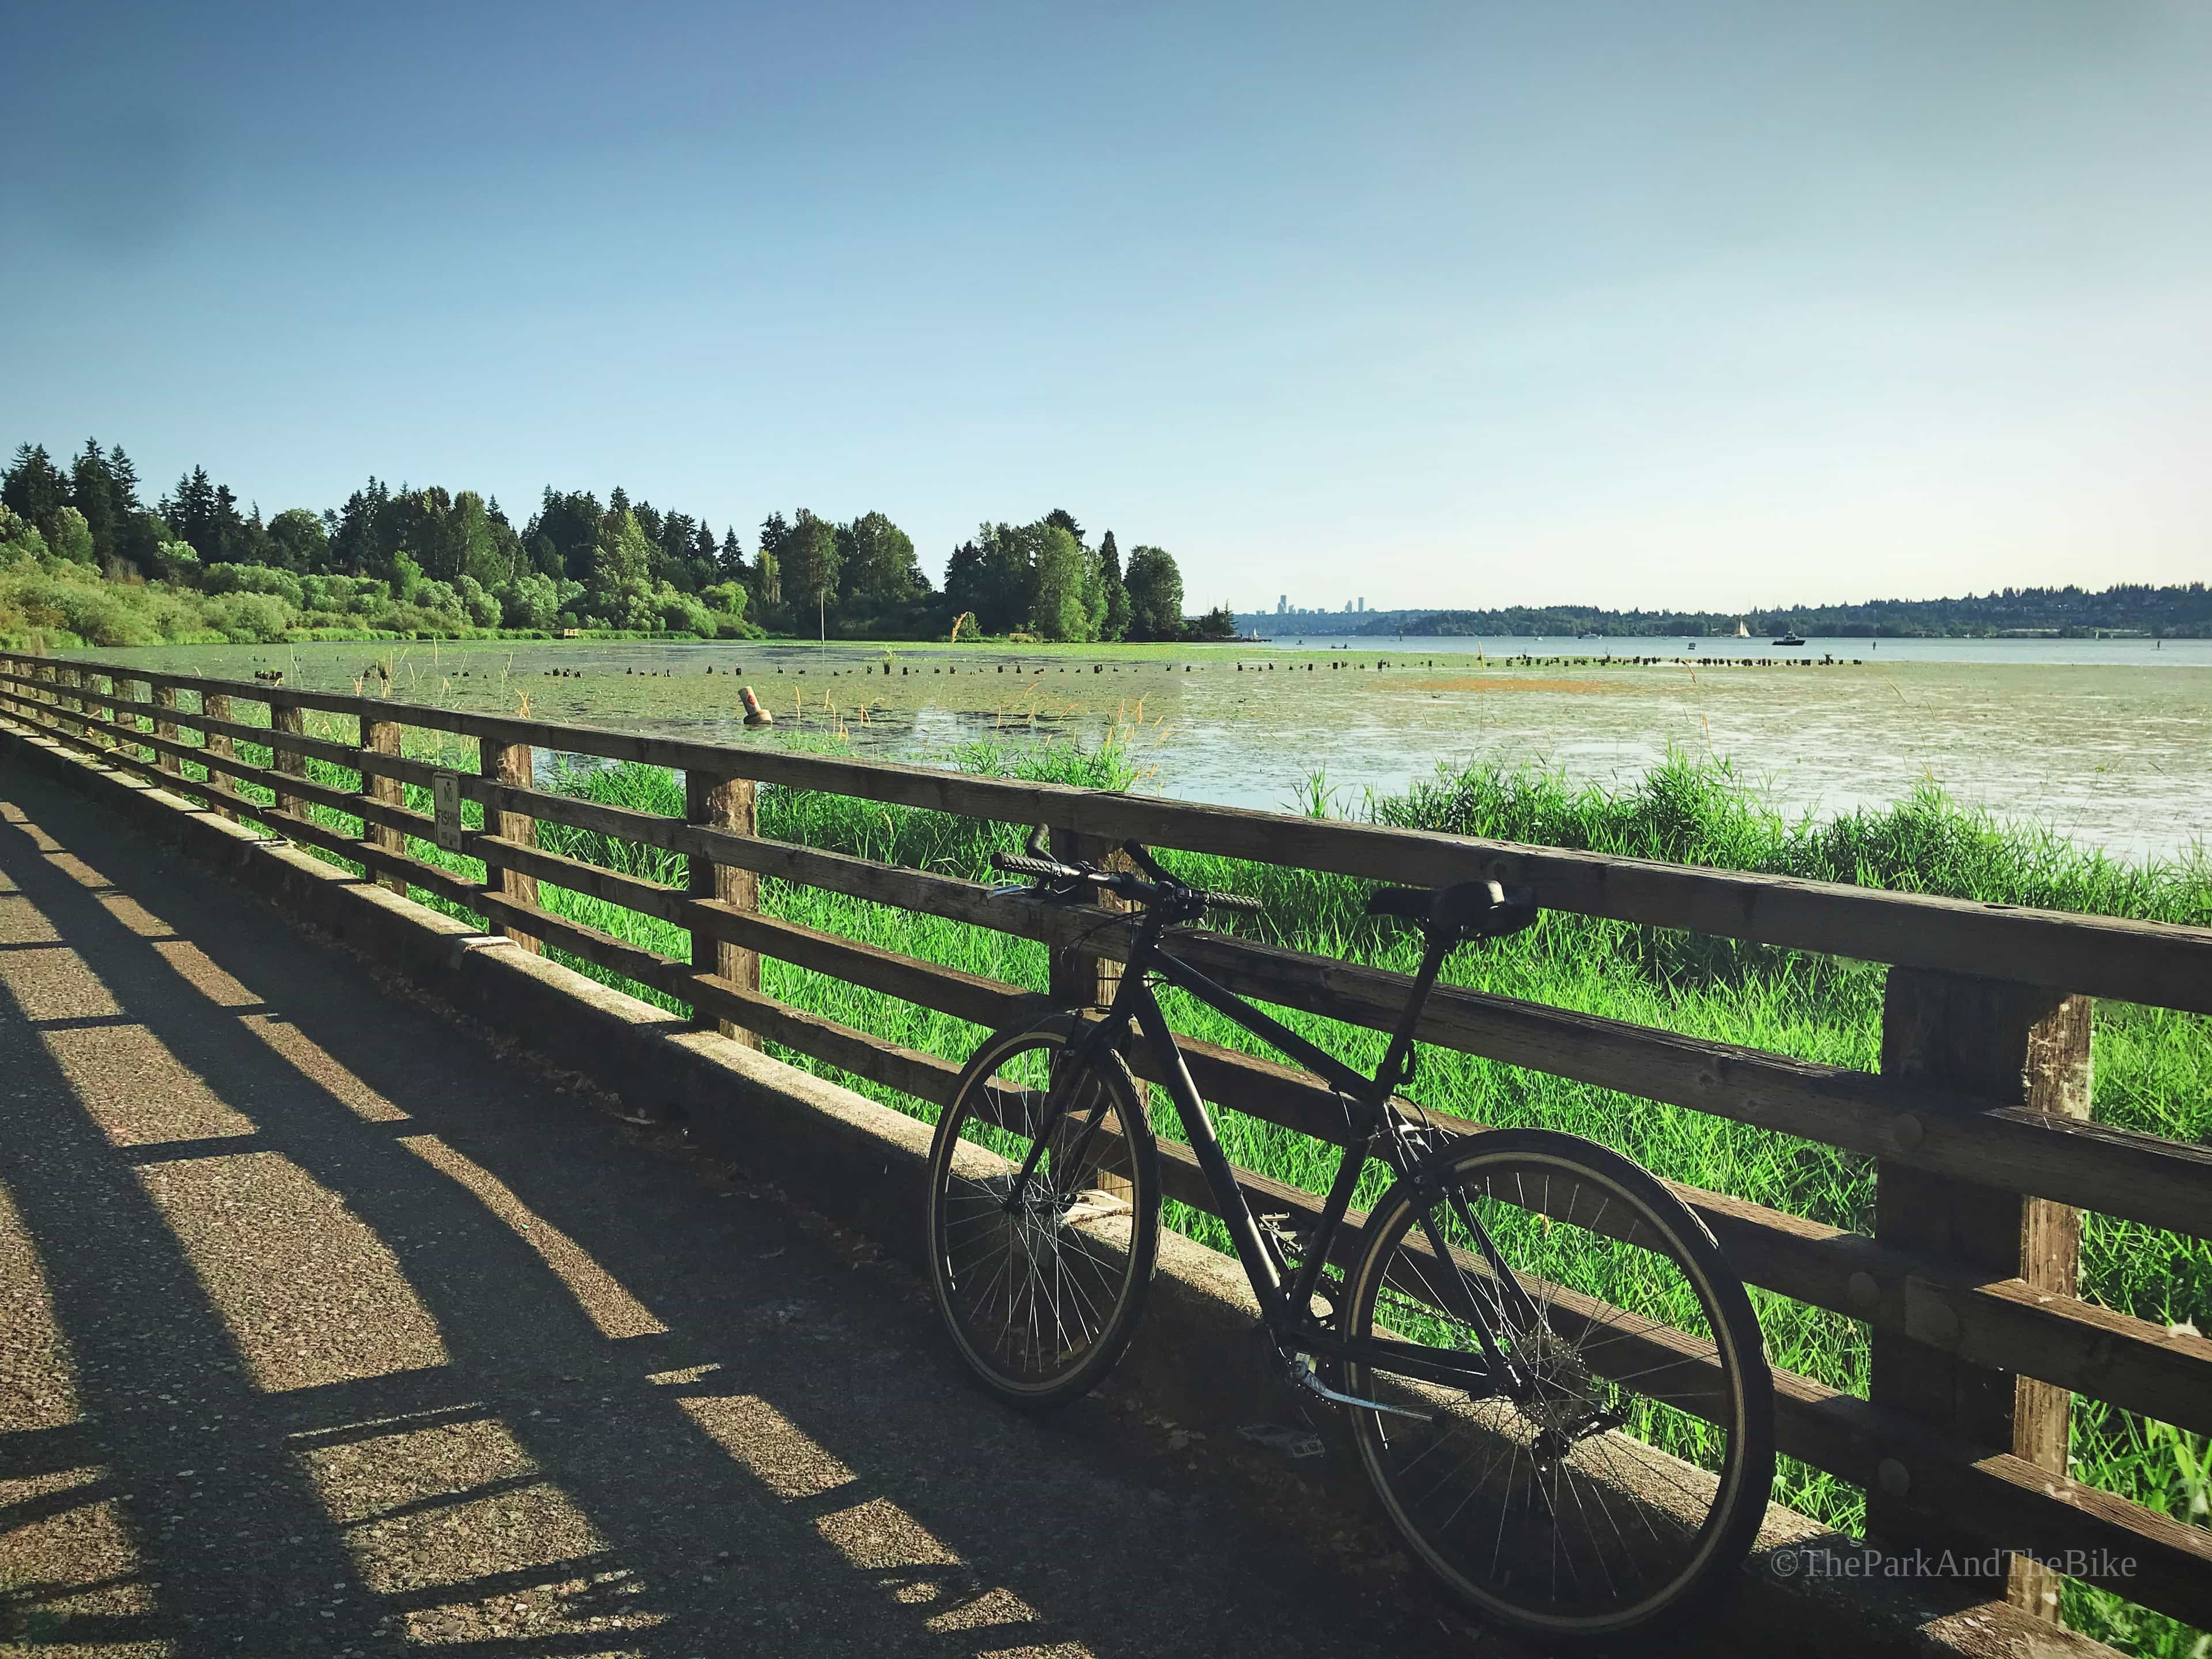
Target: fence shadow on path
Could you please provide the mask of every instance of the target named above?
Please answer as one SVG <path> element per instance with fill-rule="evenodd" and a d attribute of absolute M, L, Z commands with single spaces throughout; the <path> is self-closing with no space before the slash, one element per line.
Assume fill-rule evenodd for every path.
<path fill-rule="evenodd" d="M 361 964 L 154 848 L 86 803 L 12 769 L 0 781 L 0 1274 L 10 1340 L 0 1377 L 0 1641 L 180 1653 L 395 1652 L 422 1644 L 490 1653 L 1057 1653 L 1365 1650 L 1398 1617 L 1331 1602 L 1304 1564 L 1194 1497 L 1113 1465 L 1085 1427 L 1016 1420 L 963 1386 L 935 1350 L 930 1311 L 902 1275 L 856 1267 L 851 1248 L 746 1188 L 725 1189 L 651 1152 L 423 1007 L 381 993 Z"/>

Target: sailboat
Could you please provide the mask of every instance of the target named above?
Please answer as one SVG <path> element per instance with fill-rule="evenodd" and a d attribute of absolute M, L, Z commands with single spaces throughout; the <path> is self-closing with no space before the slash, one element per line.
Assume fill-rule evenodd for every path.
<path fill-rule="evenodd" d="M 1743 619 L 1740 619 L 1734 637 L 1740 639 L 1748 639 L 1752 637 Z"/>

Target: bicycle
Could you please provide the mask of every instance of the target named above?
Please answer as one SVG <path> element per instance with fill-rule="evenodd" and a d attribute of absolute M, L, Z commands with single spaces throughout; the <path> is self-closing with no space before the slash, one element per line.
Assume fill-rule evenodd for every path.
<path fill-rule="evenodd" d="M 967 1062 L 932 1144 L 927 1220 L 934 1296 L 957 1350 L 980 1382 L 1009 1405 L 1040 1412 L 1091 1389 L 1122 1356 L 1140 1317 L 1157 1256 L 1163 1187 L 1151 1110 L 1122 1052 L 1132 1030 L 1146 1046 L 1259 1304 L 1270 1367 L 1301 1398 L 1345 1412 L 1358 1456 L 1383 1510 L 1413 1553 L 1458 1599 L 1491 1619 L 1557 1640 L 1610 1638 L 1674 1624 L 1719 1591 L 1747 1555 L 1764 1512 L 1774 1458 L 1772 1381 L 1749 1299 L 1704 1224 L 1648 1170 L 1593 1141 L 1547 1129 L 1445 1132 L 1395 1092 L 1415 1075 L 1414 1030 L 1445 959 L 1464 941 L 1505 937 L 1537 920 L 1531 895 L 1490 882 L 1376 891 L 1367 911 L 1419 927 L 1425 945 L 1407 1006 L 1374 1076 L 1363 1075 L 1171 953 L 1166 931 L 1218 911 L 1262 914 L 1255 900 L 1192 888 L 1130 841 L 1127 871 L 1052 857 L 1037 835 L 1027 856 L 996 854 L 994 866 L 1036 884 L 997 890 L 1073 901 L 1109 893 L 1128 906 L 1101 923 L 1132 930 L 1110 1008 L 1056 1007 L 993 1033 Z M 1183 991 L 1310 1071 L 1335 1093 L 1345 1114 L 1343 1158 L 1311 1228 L 1252 1212 L 1153 991 L 1156 981 Z M 1357 1226 L 1352 1204 L 1370 1159 L 1388 1170 L 1388 1191 Z"/>

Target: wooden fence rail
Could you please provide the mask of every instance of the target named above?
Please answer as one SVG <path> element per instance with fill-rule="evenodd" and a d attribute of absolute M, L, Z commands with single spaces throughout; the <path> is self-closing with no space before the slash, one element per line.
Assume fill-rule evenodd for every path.
<path fill-rule="evenodd" d="M 766 956 L 985 1026 L 1037 1006 L 1030 992 L 764 915 L 763 876 L 997 930 L 1053 946 L 1054 994 L 1097 1001 L 1118 972 L 1115 930 L 1092 934 L 1097 915 L 1010 896 L 958 878 L 759 837 L 755 790 L 763 783 L 1050 829 L 1059 846 L 1099 857 L 1124 839 L 1352 877 L 1434 884 L 1492 875 L 1532 882 L 1546 908 L 1891 964 L 1881 1072 L 1861 1072 L 1451 987 L 1436 992 L 1419 1033 L 1425 1042 L 1826 1144 L 1875 1159 L 1878 1197 L 1872 1237 L 1815 1224 L 1744 1200 L 1676 1185 L 1748 1282 L 1868 1324 L 1875 1358 L 1869 1400 L 1787 1374 L 1778 1378 L 1781 1449 L 1869 1492 L 1870 1529 L 1885 1540 L 2019 1551 L 2006 1595 L 2055 1617 L 2056 1579 L 2028 1555 L 2095 1554 L 2132 1565 L 2088 1580 L 2199 1626 L 2212 1626 L 2212 1533 L 2070 1480 L 2065 1472 L 2070 1399 L 2078 1394 L 2197 1432 L 2212 1432 L 2212 1342 L 2081 1300 L 2075 1279 L 2081 1209 L 2199 1237 L 2212 1235 L 2212 1149 L 2087 1121 L 2087 1010 L 2093 996 L 2212 1012 L 2212 930 L 2020 909 L 739 746 L 684 741 L 96 663 L 0 658 L 0 716 L 48 741 L 362 867 L 369 879 L 446 898 L 532 948 L 554 947 L 672 997 L 744 1042 L 771 1041 L 931 1104 L 947 1100 L 959 1066 L 766 996 L 759 967 Z M 1216 933 L 1185 933 L 1178 952 L 1243 994 L 1358 1026 L 1388 1029 L 1404 1004 L 1404 976 Z M 1190 1068 L 1207 1100 L 1328 1141 L 1342 1136 L 1332 1094 L 1290 1067 L 1192 1041 Z M 537 788 L 532 757 L 541 751 L 643 762 L 685 774 L 682 819 L 613 807 Z M 685 884 L 669 886 L 539 847 L 537 823 L 555 823 L 686 857 Z M 487 867 L 480 884 L 408 852 L 438 830 L 404 795 L 444 780 L 484 811 L 459 844 Z M 666 957 L 544 908 L 540 884 L 584 894 L 688 931 L 686 955 Z M 400 752 L 408 726 L 473 741 L 474 767 L 439 765 Z M 1186 1148 L 1162 1147 L 1169 1194 L 1206 1211 L 1213 1201 Z M 1312 1194 L 1243 1170 L 1247 1190 L 1269 1210 L 1316 1213 Z M 351 719 L 355 742 L 305 732 L 307 713 Z M 310 759 L 355 775 L 351 789 L 307 776 Z M 268 726 L 236 719 L 238 703 L 265 705 Z"/>

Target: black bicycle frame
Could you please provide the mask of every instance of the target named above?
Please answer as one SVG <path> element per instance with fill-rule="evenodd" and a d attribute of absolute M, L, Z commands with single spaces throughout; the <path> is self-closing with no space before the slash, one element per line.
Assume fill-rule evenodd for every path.
<path fill-rule="evenodd" d="M 1423 1150 L 1389 1108 L 1391 1096 L 1410 1074 L 1414 1026 L 1453 941 L 1431 939 L 1402 1019 L 1374 1077 L 1363 1075 L 1161 946 L 1164 920 L 1153 912 L 1139 922 L 1111 1008 L 1071 1054 L 1079 1073 L 1117 1044 L 1133 1023 L 1156 1056 L 1192 1149 L 1271 1330 L 1333 1357 L 1378 1362 L 1400 1373 L 1451 1386 L 1492 1389 L 1516 1377 L 1516 1368 L 1499 1346 L 1498 1326 L 1536 1318 L 1534 1306 L 1463 1199 L 1453 1200 L 1460 1218 L 1487 1261 L 1495 1285 L 1492 1306 L 1462 1284 L 1467 1305 L 1453 1310 L 1473 1324 L 1484 1352 L 1479 1357 L 1373 1337 L 1358 1344 L 1325 1328 L 1311 1313 L 1312 1298 L 1367 1159 L 1379 1155 L 1401 1178 L 1415 1178 Z M 1148 980 L 1154 974 L 1200 1000 L 1323 1080 L 1346 1104 L 1346 1152 L 1323 1202 L 1320 1221 L 1289 1278 L 1251 1210 Z M 1449 1248 L 1425 1210 L 1421 1224 L 1439 1260 L 1449 1260 Z M 1049 1133 L 1039 1133 L 1017 1186 L 1025 1184 Z"/>

